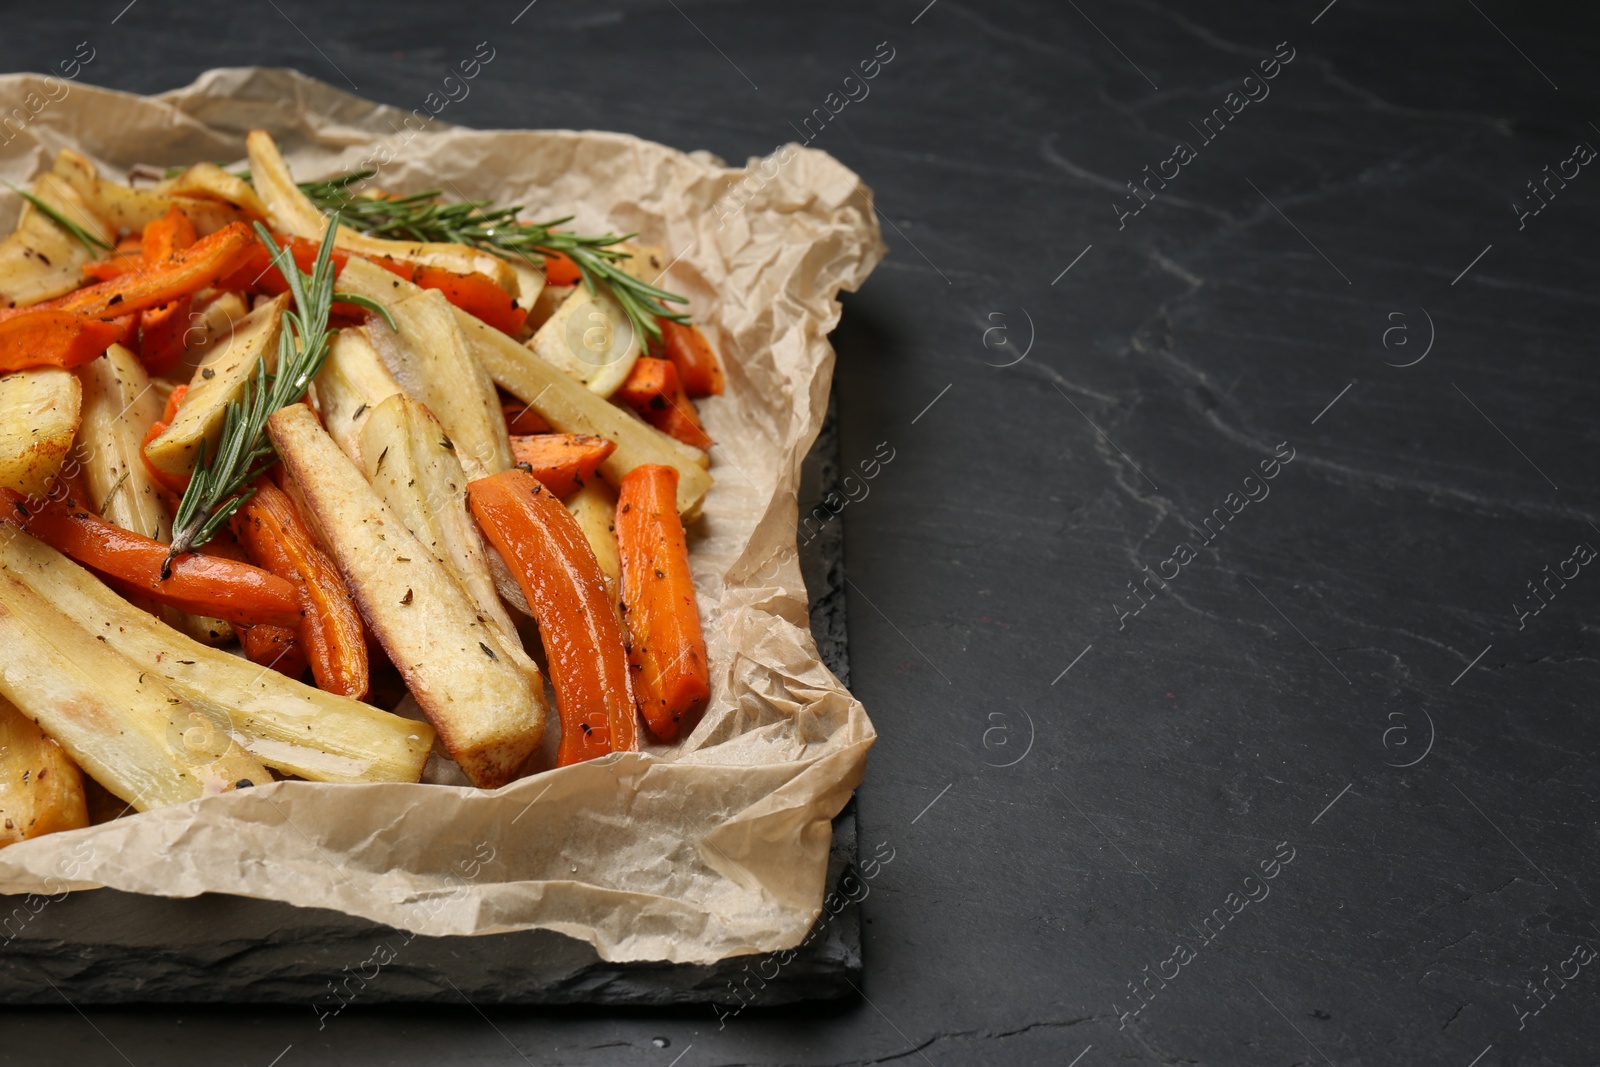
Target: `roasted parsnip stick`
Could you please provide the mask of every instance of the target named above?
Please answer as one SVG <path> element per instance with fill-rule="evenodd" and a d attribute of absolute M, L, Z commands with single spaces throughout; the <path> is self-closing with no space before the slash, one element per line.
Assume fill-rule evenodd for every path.
<path fill-rule="evenodd" d="M 259 761 L 285 772 L 316 781 L 417 781 L 433 741 L 433 728 L 355 701 L 294 682 L 232 654 L 193 642 L 121 598 L 87 571 L 35 539 L 19 534 L 0 538 L 0 577 L 11 576 L 94 634 L 96 647 L 111 649 L 217 722 L 228 722 L 236 738 Z"/>
<path fill-rule="evenodd" d="M 0 847 L 51 832 L 80 828 L 89 825 L 82 774 L 63 749 L 9 701 L 0 697 Z"/>
<path fill-rule="evenodd" d="M 38 723 L 91 776 L 113 794 L 141 811 L 195 799 L 246 785 L 261 785 L 271 780 L 264 767 L 235 743 L 223 717 L 209 717 L 166 685 L 157 673 L 139 669 L 9 570 L 0 570 L 0 693 Z M 25 534 L 13 533 L 12 545 L 26 540 Z"/>
<path fill-rule="evenodd" d="M 436 728 L 442 744 L 477 786 L 494 788 L 511 780 L 543 735 L 545 712 L 541 682 L 536 673 L 495 647 L 501 642 L 501 629 L 481 618 L 474 602 L 422 542 L 412 535 L 332 441 L 308 406 L 297 404 L 278 410 L 267 423 L 272 441 L 299 488 L 350 586 L 363 616 Z"/>

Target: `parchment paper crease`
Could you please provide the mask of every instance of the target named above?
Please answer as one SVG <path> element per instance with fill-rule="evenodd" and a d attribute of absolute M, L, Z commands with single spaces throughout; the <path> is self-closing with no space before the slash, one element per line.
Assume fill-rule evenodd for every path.
<path fill-rule="evenodd" d="M 700 725 L 680 746 L 622 755 L 543 774 L 490 793 L 438 785 L 329 785 L 285 781 L 0 849 L 0 892 L 44 894 L 98 885 L 174 898 L 221 891 L 331 909 L 435 936 L 549 928 L 591 942 L 605 960 L 703 961 L 794 946 L 803 938 L 821 903 L 832 819 L 860 781 L 874 731 L 863 708 L 821 662 L 806 623 L 807 600 L 795 551 L 799 468 L 823 418 L 834 356 L 826 336 L 839 318 L 838 291 L 858 288 L 884 253 L 868 189 L 826 153 L 792 147 L 779 167 L 731 169 L 707 153 L 686 154 L 629 136 L 602 132 L 465 130 L 435 121 L 418 133 L 412 113 L 371 103 L 290 71 L 223 68 L 158 98 L 143 98 L 76 84 L 0 150 L 0 176 L 21 186 L 50 165 L 57 147 L 73 146 L 116 175 L 137 162 L 167 165 L 243 159 L 243 135 L 254 126 L 275 134 L 301 180 L 344 173 L 388 147 L 379 183 L 395 192 L 442 187 L 447 196 L 523 204 L 528 218 L 576 214 L 575 230 L 637 232 L 674 260 L 666 285 L 686 296 L 728 368 L 728 394 L 704 403 L 717 480 L 690 541 L 713 675 L 713 701 Z M 44 83 L 36 75 L 0 76 L 0 100 L 20 99 Z M 1 205 L 7 229 L 20 203 L 9 194 Z"/>

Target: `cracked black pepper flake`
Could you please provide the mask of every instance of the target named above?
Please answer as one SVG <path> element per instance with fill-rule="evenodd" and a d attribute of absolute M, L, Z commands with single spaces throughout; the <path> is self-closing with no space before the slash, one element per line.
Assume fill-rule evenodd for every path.
<path fill-rule="evenodd" d="M 480 649 L 492 660 L 497 660 L 497 656 L 493 650 L 483 642 L 479 642 Z"/>
<path fill-rule="evenodd" d="M 413 591 L 409 587 L 399 602 L 403 605 L 409 605 L 413 600 Z"/>
<path fill-rule="evenodd" d="M 359 418 L 366 411 L 368 406 L 367 403 L 364 402 L 358 406 L 351 418 Z"/>
<path fill-rule="evenodd" d="M 215 369 L 208 367 L 202 369 L 201 374 L 202 378 L 207 380 L 212 379 L 215 375 Z"/>

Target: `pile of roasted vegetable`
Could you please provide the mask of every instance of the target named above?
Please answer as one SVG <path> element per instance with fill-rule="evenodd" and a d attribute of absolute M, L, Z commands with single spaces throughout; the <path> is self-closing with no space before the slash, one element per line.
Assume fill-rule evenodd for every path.
<path fill-rule="evenodd" d="M 661 250 L 516 219 L 517 209 L 377 190 L 366 173 L 297 185 L 270 136 L 257 130 L 248 137 L 248 172 L 206 163 L 159 173 L 152 185 L 121 184 L 67 149 L 27 192 L 17 229 L 0 247 L 0 845 L 89 823 L 92 811 L 144 810 L 289 777 L 325 782 L 419 781 L 432 751 L 481 787 L 678 736 L 708 700 L 710 679 L 684 535 L 711 484 L 707 435 L 692 400 L 723 391 L 719 361 L 662 280 Z M 554 697 L 560 744 L 547 746 L 544 663 Z M 415 704 L 427 720 L 387 710 Z"/>

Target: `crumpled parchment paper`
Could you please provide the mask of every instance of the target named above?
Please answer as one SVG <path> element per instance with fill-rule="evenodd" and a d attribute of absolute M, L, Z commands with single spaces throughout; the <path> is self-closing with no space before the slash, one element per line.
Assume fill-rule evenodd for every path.
<path fill-rule="evenodd" d="M 48 102 L 0 152 L 0 176 L 23 187 L 69 145 L 117 176 L 137 162 L 166 165 L 242 160 L 245 132 L 259 126 L 275 135 L 301 181 L 384 161 L 378 184 L 396 192 L 442 187 L 446 196 L 524 205 L 526 218 L 576 216 L 572 228 L 592 232 L 637 232 L 673 261 L 666 287 L 685 295 L 727 368 L 727 394 L 703 403 L 716 481 L 691 537 L 692 560 L 712 669 L 713 699 L 699 726 L 681 743 L 547 772 L 491 792 L 442 785 L 277 783 L 40 838 L 0 850 L 0 892 L 41 894 L 99 886 L 172 897 L 221 892 L 329 908 L 429 935 L 466 935 L 546 927 L 590 942 L 603 959 L 699 962 L 790 947 L 802 940 L 822 901 L 832 819 L 860 781 L 874 731 L 862 706 L 821 662 L 807 626 L 807 601 L 796 554 L 797 490 L 802 462 L 824 416 L 834 356 L 826 335 L 839 319 L 838 291 L 858 288 L 884 253 L 869 193 L 854 174 L 824 153 L 793 146 L 742 169 L 614 132 L 467 130 L 355 97 L 294 72 L 248 68 L 209 71 L 188 87 L 153 98 L 135 96 L 27 75 L 0 76 L 0 100 L 39 92 Z M 21 202 L 9 193 L 0 202 L 7 230 Z"/>

